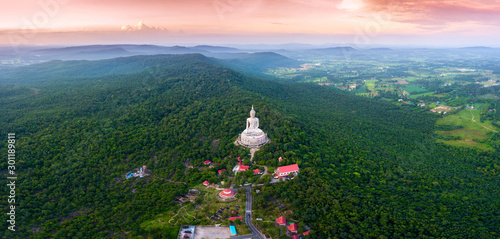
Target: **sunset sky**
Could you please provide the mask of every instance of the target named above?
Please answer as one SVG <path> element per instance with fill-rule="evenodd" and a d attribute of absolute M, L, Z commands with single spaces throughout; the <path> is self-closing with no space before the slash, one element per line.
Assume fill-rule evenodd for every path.
<path fill-rule="evenodd" d="M 500 0 L 466 0 L 460 1 L 438 0 L 429 1 L 413 0 L 18 0 L 2 2 L 0 13 L 0 44 L 31 45 L 64 44 L 102 44 L 125 43 L 171 45 L 217 44 L 290 43 L 369 45 L 373 44 L 394 45 L 465 46 L 500 46 Z"/>

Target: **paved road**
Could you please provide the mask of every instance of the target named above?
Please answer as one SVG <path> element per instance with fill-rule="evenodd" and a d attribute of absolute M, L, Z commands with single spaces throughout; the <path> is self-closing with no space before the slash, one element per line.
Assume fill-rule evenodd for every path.
<path fill-rule="evenodd" d="M 251 210 L 253 199 L 251 193 L 251 187 L 247 186 L 246 188 L 247 190 L 246 195 L 247 197 L 245 211 L 245 222 L 251 230 L 252 234 L 249 235 L 237 236 L 231 238 L 242 239 L 247 239 L 254 238 L 261 239 L 265 239 L 265 235 L 264 237 L 261 232 L 252 224 L 251 217 Z"/>

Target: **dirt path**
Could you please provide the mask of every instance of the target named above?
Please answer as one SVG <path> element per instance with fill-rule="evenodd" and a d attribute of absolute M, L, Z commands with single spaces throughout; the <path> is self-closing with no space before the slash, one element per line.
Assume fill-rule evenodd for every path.
<path fill-rule="evenodd" d="M 259 148 L 254 148 L 250 149 L 250 152 L 251 156 L 250 160 L 252 163 L 254 156 L 255 152 L 259 150 Z"/>
<path fill-rule="evenodd" d="M 260 178 L 262 179 L 264 175 L 266 175 L 268 173 L 268 169 L 267 166 L 261 165 L 256 165 L 259 166 L 264 167 L 265 170 L 263 174 L 262 174 Z"/>
<path fill-rule="evenodd" d="M 172 219 L 173 221 L 174 217 L 176 217 L 182 210 L 183 209 L 188 205 L 186 205 L 184 206 L 180 209 L 179 210 L 173 217 L 172 215 L 172 218 L 168 221 L 169 225 Z"/>
<path fill-rule="evenodd" d="M 473 113 L 472 114 L 472 110 L 469 110 L 470 114 L 471 112 L 472 120 L 475 124 L 476 123 L 486 129 L 492 131 L 496 133 L 498 133 L 498 131 L 496 131 L 479 123 L 475 121 L 474 117 L 475 119 L 475 117 Z"/>
<path fill-rule="evenodd" d="M 184 209 L 185 214 L 187 214 L 187 215 L 192 217 L 196 219 L 196 217 L 194 216 L 189 214 L 185 208 Z"/>

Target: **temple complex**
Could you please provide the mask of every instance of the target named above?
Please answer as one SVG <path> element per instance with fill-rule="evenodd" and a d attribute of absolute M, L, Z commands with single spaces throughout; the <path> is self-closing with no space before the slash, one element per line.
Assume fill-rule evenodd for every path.
<path fill-rule="evenodd" d="M 237 144 L 243 146 L 247 148 L 257 148 L 271 141 L 270 140 L 267 135 L 267 134 L 262 131 L 259 127 L 259 119 L 255 115 L 255 111 L 252 105 L 250 113 L 250 118 L 247 118 L 246 124 L 246 128 L 238 137 L 236 141 Z"/>

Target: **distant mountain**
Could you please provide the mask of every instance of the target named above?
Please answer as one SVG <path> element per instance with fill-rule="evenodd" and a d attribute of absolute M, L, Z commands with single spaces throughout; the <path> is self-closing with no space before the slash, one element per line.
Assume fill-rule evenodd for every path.
<path fill-rule="evenodd" d="M 228 47 L 215 46 L 205 45 L 199 45 L 197 46 L 191 47 L 191 49 L 201 50 L 204 51 L 216 53 L 231 52 L 235 53 L 236 52 L 242 52 L 242 51 L 236 48 Z"/>
<path fill-rule="evenodd" d="M 372 48 L 368 49 L 368 51 L 394 51 L 392 49 L 388 48 Z"/>
<path fill-rule="evenodd" d="M 300 67 L 300 62 L 272 52 L 266 52 L 262 53 L 226 53 L 232 59 L 218 59 L 205 56 L 199 53 L 191 54 L 172 54 L 180 57 L 172 57 L 168 55 L 157 55 L 121 57 L 114 59 L 107 59 L 92 61 L 83 60 L 71 61 L 62 61 L 58 60 L 20 67 L 1 70 L 0 83 L 19 83 L 23 81 L 47 81 L 54 78 L 75 77 L 75 80 L 87 77 L 118 74 L 125 74 L 137 72 L 143 70 L 148 66 L 160 66 L 165 65 L 175 68 L 183 67 L 183 62 L 196 61 L 205 61 L 215 65 L 224 66 L 239 71 L 256 76 L 265 76 L 264 72 L 270 68 L 285 67 Z M 90 48 L 82 48 L 88 50 L 85 52 L 81 48 L 75 49 L 56 49 L 56 51 L 62 51 L 66 54 L 71 51 L 81 54 L 91 54 L 91 50 L 100 52 L 101 50 L 109 51 L 113 50 L 118 51 L 123 48 L 106 48 L 92 47 Z M 176 51 L 179 52 L 188 51 L 188 48 L 176 46 L 170 48 L 170 52 Z M 152 46 L 146 46 L 146 48 L 152 49 Z M 38 73 L 32 76 L 32 72 Z M 83 69 L 94 69 L 92 70 L 85 70 Z"/>
<path fill-rule="evenodd" d="M 36 50 L 31 53 L 43 60 L 92 60 L 107 59 L 125 56 L 142 55 L 167 54 L 179 54 L 202 53 L 208 53 L 208 51 L 181 46 L 176 46 L 168 47 L 153 45 L 126 45 L 123 44 L 119 45 L 98 45 L 78 46 L 58 48 L 52 48 Z"/>
<path fill-rule="evenodd" d="M 256 76 L 263 76 L 263 73 L 270 69 L 281 67 L 298 67 L 302 64 L 298 61 L 284 56 L 273 52 L 260 52 L 258 53 L 253 53 L 240 55 L 236 58 L 230 59 L 217 60 L 221 66 L 225 66 L 244 73 Z"/>
<path fill-rule="evenodd" d="M 311 49 L 311 51 L 317 51 L 326 52 L 330 52 L 347 51 L 358 51 L 352 47 L 348 46 L 346 47 L 333 47 L 325 48 Z"/>
<path fill-rule="evenodd" d="M 494 48 L 483 46 L 473 46 L 471 47 L 467 47 L 457 48 L 459 49 L 474 50 L 485 50 L 492 49 Z"/>

